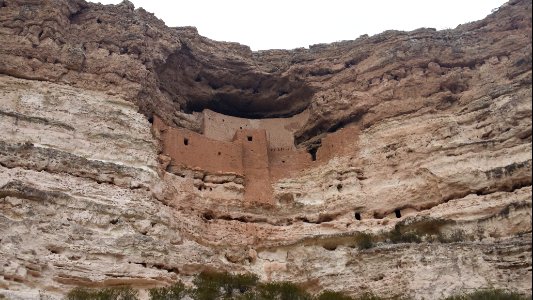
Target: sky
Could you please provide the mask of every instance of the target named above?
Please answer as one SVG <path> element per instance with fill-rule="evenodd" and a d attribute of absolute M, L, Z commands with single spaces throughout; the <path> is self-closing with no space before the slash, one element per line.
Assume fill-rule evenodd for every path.
<path fill-rule="evenodd" d="M 321 43 L 328 43 L 344 40 L 353 40 L 364 34 L 373 35 L 390 29 L 407 31 L 423 27 L 442 29 L 454 28 L 460 24 L 482 19 L 503 4 L 505 0 L 346 0 L 271 0 L 265 1 L 243 0 L 129 0 L 137 7 L 142 7 L 164 21 L 168 27 L 185 26 L 195 26 L 200 34 L 214 40 L 236 42 L 250 46 L 252 50 L 281 49 L 291 49 Z M 90 0 L 104 4 L 118 4 L 122 0 Z"/>

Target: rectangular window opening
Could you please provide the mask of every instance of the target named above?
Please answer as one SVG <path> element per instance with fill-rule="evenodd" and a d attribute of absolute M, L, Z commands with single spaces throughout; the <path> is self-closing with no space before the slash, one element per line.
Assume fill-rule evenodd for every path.
<path fill-rule="evenodd" d="M 247 140 L 250 141 L 254 140 L 253 139 L 252 136 L 247 136 Z"/>
<path fill-rule="evenodd" d="M 184 145 L 188 145 L 189 143 L 189 139 L 188 138 L 184 138 L 183 141 Z"/>

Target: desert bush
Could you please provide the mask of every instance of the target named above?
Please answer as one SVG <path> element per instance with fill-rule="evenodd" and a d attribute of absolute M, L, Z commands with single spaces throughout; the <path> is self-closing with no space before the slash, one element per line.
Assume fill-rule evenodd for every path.
<path fill-rule="evenodd" d="M 137 300 L 138 291 L 133 289 L 129 287 L 123 287 L 109 288 L 95 289 L 83 288 L 79 287 L 72 290 L 66 295 L 66 300 Z"/>
<path fill-rule="evenodd" d="M 379 296 L 372 294 L 374 293 L 367 292 L 360 296 L 359 296 L 353 300 L 383 300 L 386 299 Z"/>
<path fill-rule="evenodd" d="M 214 272 L 210 271 L 200 273 L 194 280 L 193 282 L 196 287 L 194 291 L 195 300 L 211 300 L 220 297 L 230 297 L 234 295 L 234 291 L 243 294 L 257 285 L 258 280 L 257 276 L 250 274 L 243 274 L 233 275 L 226 272 Z"/>
<path fill-rule="evenodd" d="M 437 237 L 438 241 L 442 243 L 451 243 L 465 241 L 466 239 L 466 235 L 464 231 L 459 229 L 458 230 L 454 230 L 450 235 L 439 234 Z"/>
<path fill-rule="evenodd" d="M 404 232 L 404 226 L 400 225 L 401 224 L 397 224 L 394 228 L 388 235 L 389 240 L 393 243 L 419 243 L 422 241 L 421 234 L 416 231 L 412 231 Z"/>
<path fill-rule="evenodd" d="M 370 234 L 366 233 L 361 233 L 356 236 L 356 244 L 359 250 L 369 249 L 373 247 L 374 247 L 373 238 L 374 237 Z"/>
<path fill-rule="evenodd" d="M 469 293 L 460 295 L 452 296 L 446 298 L 443 300 L 522 300 L 531 299 L 531 296 L 528 297 L 517 293 L 498 289 L 487 289 L 485 290 L 479 290 Z"/>
<path fill-rule="evenodd" d="M 257 297 L 252 299 L 265 300 L 269 300 L 273 299 L 280 300 L 310 300 L 313 298 L 305 290 L 294 284 L 289 282 L 272 282 L 268 283 L 261 284 L 257 287 L 255 296 Z"/>
<path fill-rule="evenodd" d="M 316 300 L 355 300 L 351 297 L 343 294 L 343 293 L 327 290 L 326 290 L 316 297 Z"/>
<path fill-rule="evenodd" d="M 153 288 L 149 290 L 150 300 L 177 300 L 182 299 L 185 295 L 192 294 L 192 291 L 188 290 L 182 282 L 178 282 L 173 285 L 168 287 Z"/>

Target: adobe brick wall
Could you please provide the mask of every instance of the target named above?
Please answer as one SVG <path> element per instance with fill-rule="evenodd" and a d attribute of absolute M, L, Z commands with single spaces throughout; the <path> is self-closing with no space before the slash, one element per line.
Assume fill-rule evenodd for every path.
<path fill-rule="evenodd" d="M 318 148 L 316 159 L 318 163 L 324 163 L 330 160 L 336 156 L 343 156 L 348 151 L 354 151 L 357 147 L 357 142 L 359 138 L 360 130 L 359 126 L 352 125 L 340 129 L 332 133 L 330 133 L 322 139 L 320 148 Z"/>
<path fill-rule="evenodd" d="M 309 113 L 305 111 L 289 118 L 261 119 L 247 119 L 223 115 L 210 110 L 204 110 L 203 127 L 203 132 L 206 137 L 216 140 L 223 141 L 231 141 L 238 130 L 257 129 L 265 129 L 267 139 L 270 148 L 274 148 L 295 149 L 294 142 L 294 132 L 303 126 L 307 120 Z"/>
<path fill-rule="evenodd" d="M 163 153 L 171 157 L 171 165 L 177 167 L 184 167 L 192 169 L 200 169 L 212 173 L 232 173 L 244 176 L 242 160 L 242 147 L 238 144 L 230 142 L 224 142 L 212 140 L 200 134 L 184 129 L 169 127 L 165 123 L 155 115 L 154 120 L 153 127 L 160 132 L 163 149 Z"/>
<path fill-rule="evenodd" d="M 273 204 L 273 193 L 271 184 L 269 160 L 268 155 L 268 144 L 266 136 L 266 131 L 263 129 L 259 129 L 249 130 L 238 130 L 235 134 L 234 141 L 241 144 L 242 148 L 242 159 L 245 178 L 245 191 L 244 195 L 247 202 L 261 203 L 266 204 Z"/>
<path fill-rule="evenodd" d="M 270 170 L 271 178 L 272 182 L 276 181 L 280 179 L 296 175 L 303 170 L 312 166 L 314 162 L 312 161 L 311 156 L 305 149 L 285 150 L 278 151 L 270 149 L 269 154 Z"/>
<path fill-rule="evenodd" d="M 299 121 L 283 119 L 272 119 L 268 122 L 260 122 L 260 120 L 249 120 L 221 115 L 210 111 L 206 111 L 204 132 L 207 132 L 210 136 L 199 134 L 186 129 L 173 128 L 163 123 L 156 115 L 153 126 L 160 136 L 163 148 L 163 153 L 171 157 L 171 168 L 200 169 L 209 173 L 220 174 L 232 173 L 243 176 L 245 189 L 244 198 L 247 203 L 274 204 L 272 182 L 288 177 L 297 175 L 303 170 L 326 162 L 336 156 L 343 155 L 345 151 L 352 151 L 357 143 L 359 128 L 355 126 L 348 126 L 328 135 L 322 139 L 322 144 L 316 154 L 316 161 L 312 161 L 312 156 L 304 149 L 295 149 L 293 142 L 293 132 L 299 128 Z M 272 125 L 267 129 L 254 127 L 264 124 L 272 124 L 272 120 L 278 120 L 278 125 Z M 223 140 L 213 138 L 217 133 L 221 135 Z M 278 138 L 273 138 L 274 134 L 279 134 Z M 230 131 L 233 137 L 228 138 Z M 280 123 L 284 129 L 280 130 Z M 289 133 L 291 142 L 289 146 Z M 243 120 L 250 121 L 246 124 Z M 272 137 L 275 145 L 272 145 Z"/>

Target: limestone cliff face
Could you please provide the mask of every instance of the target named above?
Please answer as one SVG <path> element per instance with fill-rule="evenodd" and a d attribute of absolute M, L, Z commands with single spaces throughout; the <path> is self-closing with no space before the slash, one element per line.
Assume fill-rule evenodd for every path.
<path fill-rule="evenodd" d="M 483 20 L 442 31 L 422 29 L 411 32 L 389 31 L 375 36 L 303 49 L 253 52 L 240 44 L 216 42 L 198 35 L 193 28 L 166 28 L 162 21 L 127 2 L 111 7 L 74 0 L 46 1 L 0 0 L 0 261 L 0 293 L 14 299 L 39 299 L 40 295 L 57 298 L 74 286 L 106 286 L 125 284 L 144 289 L 190 278 L 204 268 L 255 273 L 263 280 L 288 280 L 303 284 L 312 291 L 331 289 L 354 295 L 367 290 L 386 297 L 405 294 L 417 299 L 433 299 L 470 289 L 492 286 L 531 293 L 531 113 L 531 1 L 511 1 Z M 195 169 L 169 169 L 169 158 L 162 154 L 161 135 L 149 124 L 155 113 L 169 125 L 203 134 L 202 121 L 197 114 L 204 109 L 241 118 L 289 117 L 303 112 L 306 118 L 294 132 L 296 151 L 318 150 L 318 158 L 300 170 L 271 177 L 272 204 L 258 205 L 245 199 L 246 177 Z M 423 242 L 393 242 L 395 229 L 420 233 Z M 356 244 L 362 232 L 374 235 L 376 246 L 362 251 Z"/>

